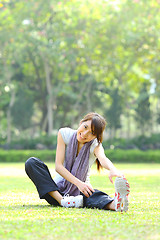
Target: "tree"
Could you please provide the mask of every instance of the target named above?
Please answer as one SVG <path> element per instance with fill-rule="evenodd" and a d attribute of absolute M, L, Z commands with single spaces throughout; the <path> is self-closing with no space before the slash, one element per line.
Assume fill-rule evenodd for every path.
<path fill-rule="evenodd" d="M 103 0 L 97 2 L 89 0 L 85 1 L 80 0 L 64 1 L 49 0 L 43 1 L 30 0 L 32 1 L 1 1 L 0 16 L 0 34 L 1 38 L 0 43 L 0 82 L 4 86 L 0 92 L 0 97 L 1 115 L 3 119 L 3 128 L 5 128 L 6 116 L 6 112 L 10 112 L 8 116 L 8 128 L 16 132 L 17 125 L 15 121 L 11 122 L 9 119 L 14 119 L 11 105 L 13 105 L 13 99 L 17 103 L 22 86 L 26 88 L 25 95 L 26 99 L 31 98 L 33 102 L 34 111 L 29 111 L 32 116 L 30 126 L 38 125 L 36 131 L 42 132 L 49 135 L 53 133 L 53 129 L 58 129 L 63 123 L 72 126 L 85 113 L 92 110 L 100 112 L 102 114 L 107 110 L 112 109 L 114 104 L 111 97 L 105 93 L 107 89 L 114 90 L 117 86 L 118 91 L 118 95 L 122 97 L 123 103 L 121 106 L 121 115 L 128 119 L 128 133 L 130 128 L 130 118 L 133 104 L 142 85 L 145 82 L 150 83 L 150 78 L 154 78 L 157 86 L 156 89 L 155 98 L 158 99 L 159 71 L 159 28 L 160 10 L 158 0 L 148 1 L 139 1 L 129 0 L 108 2 Z M 111 82 L 116 82 L 116 87 L 112 87 Z M 117 112 L 117 120 L 120 114 L 118 107 Z M 8 86 L 9 92 L 3 90 Z M 24 110 L 27 104 L 23 102 Z M 119 123 L 115 124 L 117 130 Z M 146 74 L 151 77 L 146 79 Z"/>
<path fill-rule="evenodd" d="M 33 113 L 33 104 L 32 95 L 30 96 L 27 92 L 23 85 L 23 88 L 19 88 L 17 94 L 16 99 L 13 105 L 11 110 L 11 114 L 13 121 L 14 126 L 16 126 L 16 128 L 22 131 L 23 130 L 31 127 L 31 120 Z"/>
<path fill-rule="evenodd" d="M 137 100 L 137 107 L 135 109 L 136 114 L 136 118 L 138 125 L 138 126 L 141 130 L 142 135 L 145 135 L 146 132 L 148 127 L 152 128 L 151 127 L 150 125 L 151 115 L 150 104 L 148 91 L 147 90 L 147 85 L 145 84 L 144 83 L 142 88 L 141 88 L 139 96 Z"/>
<path fill-rule="evenodd" d="M 108 122 L 109 128 L 112 130 L 111 135 L 112 138 L 116 136 L 116 130 L 120 128 L 121 128 L 121 124 L 120 117 L 122 113 L 122 98 L 119 93 L 119 89 L 117 88 L 110 90 L 109 93 L 110 96 L 112 101 L 111 105 L 107 111 L 106 112 L 106 118 Z"/>

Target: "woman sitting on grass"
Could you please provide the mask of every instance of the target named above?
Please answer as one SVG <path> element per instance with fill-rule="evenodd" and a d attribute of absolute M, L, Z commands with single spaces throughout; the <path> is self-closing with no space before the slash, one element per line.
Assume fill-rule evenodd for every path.
<path fill-rule="evenodd" d="M 120 211 L 128 211 L 128 204 L 129 184 L 122 174 L 117 170 L 109 159 L 105 155 L 102 143 L 102 137 L 106 124 L 105 119 L 100 115 L 96 113 L 89 113 L 81 120 L 78 129 L 74 130 L 70 128 L 61 128 L 58 133 L 55 165 L 55 169 L 57 173 L 55 178 L 53 180 L 47 166 L 40 160 L 34 157 L 29 158 L 26 162 L 25 167 L 26 172 L 37 188 L 40 198 L 45 200 L 51 205 L 67 207 L 84 207 Z M 109 170 L 109 178 L 112 184 L 113 182 L 112 177 L 117 177 L 115 181 L 115 195 L 114 199 L 105 193 L 94 189 L 89 182 L 89 171 L 91 166 L 96 160 L 98 168 L 98 170 L 101 166 Z"/>

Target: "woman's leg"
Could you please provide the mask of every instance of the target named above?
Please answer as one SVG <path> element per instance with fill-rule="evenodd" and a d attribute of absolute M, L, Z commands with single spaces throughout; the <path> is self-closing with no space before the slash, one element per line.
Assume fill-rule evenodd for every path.
<path fill-rule="evenodd" d="M 32 157 L 28 159 L 25 164 L 25 170 L 27 174 L 32 181 L 35 185 L 39 194 L 40 199 L 44 199 L 49 203 L 53 205 L 60 205 L 62 199 L 62 195 L 58 192 L 58 187 L 53 180 L 47 166 L 39 159 L 35 158 L 36 157 Z"/>
<path fill-rule="evenodd" d="M 95 192 L 93 192 L 93 194 L 88 198 L 84 196 L 84 207 L 91 208 L 95 208 L 107 210 L 107 209 L 110 210 L 115 210 L 114 205 L 114 199 L 110 197 L 110 196 L 103 192 L 96 189 L 95 188 Z"/>
<path fill-rule="evenodd" d="M 115 211 L 115 205 L 114 201 L 113 201 L 109 203 L 103 208 L 106 210 L 111 210 Z"/>
<path fill-rule="evenodd" d="M 96 208 L 108 210 L 114 210 L 119 212 L 128 211 L 128 204 L 129 206 L 128 200 L 128 196 L 130 191 L 130 187 L 128 182 L 126 178 L 122 177 L 123 178 L 117 177 L 115 180 L 115 195 L 114 199 L 108 196 L 106 193 L 96 190 L 95 191 L 89 198 L 84 197 L 85 206 L 91 208 Z"/>
<path fill-rule="evenodd" d="M 83 206 L 83 197 L 81 196 L 75 196 L 77 197 L 72 196 L 68 197 L 69 196 L 62 197 L 62 196 L 59 191 L 59 189 L 55 182 L 53 180 L 47 166 L 40 160 L 34 157 L 31 157 L 26 161 L 25 166 L 26 173 L 33 182 L 35 185 L 39 194 L 40 199 L 45 199 L 49 204 L 57 206 L 70 207 L 74 207 L 78 208 Z"/>
<path fill-rule="evenodd" d="M 61 206 L 61 201 L 63 198 L 61 194 L 57 191 L 52 191 L 47 193 L 53 198 L 56 199 L 56 200 Z"/>

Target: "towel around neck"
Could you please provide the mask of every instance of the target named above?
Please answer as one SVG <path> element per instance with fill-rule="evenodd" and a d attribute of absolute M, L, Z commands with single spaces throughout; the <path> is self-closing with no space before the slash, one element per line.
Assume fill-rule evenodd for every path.
<path fill-rule="evenodd" d="M 76 131 L 71 138 L 67 147 L 65 161 L 64 165 L 65 167 L 71 174 L 79 179 L 84 182 L 86 181 L 87 174 L 89 167 L 89 157 L 91 144 L 93 143 L 93 140 L 84 144 L 79 153 L 77 157 L 76 157 L 78 149 L 77 132 L 78 131 Z M 64 178 L 56 185 L 59 187 L 60 191 L 63 195 L 67 195 L 68 194 L 74 196 L 76 196 L 80 194 L 80 192 L 77 186 L 76 186 L 65 179 Z"/>

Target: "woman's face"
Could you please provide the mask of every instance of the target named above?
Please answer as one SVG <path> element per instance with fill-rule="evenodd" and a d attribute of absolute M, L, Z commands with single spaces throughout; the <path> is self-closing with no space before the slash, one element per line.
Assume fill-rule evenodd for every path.
<path fill-rule="evenodd" d="M 83 144 L 87 142 L 89 142 L 94 139 L 96 138 L 96 136 L 92 134 L 91 127 L 91 120 L 87 120 L 89 121 L 82 122 L 77 130 L 77 138 L 78 142 L 82 143 Z"/>

